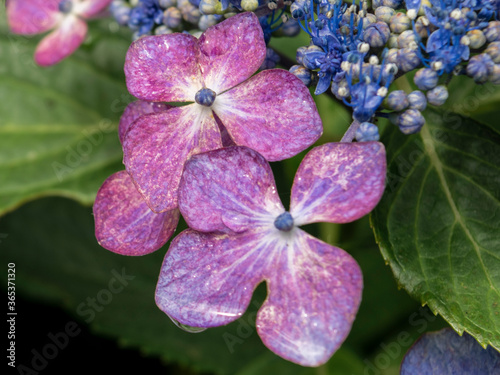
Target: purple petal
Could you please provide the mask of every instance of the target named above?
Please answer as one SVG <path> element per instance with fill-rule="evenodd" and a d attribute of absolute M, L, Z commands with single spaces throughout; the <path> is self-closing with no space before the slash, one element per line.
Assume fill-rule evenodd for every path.
<path fill-rule="evenodd" d="M 223 231 L 229 228 L 234 231 L 239 232 L 246 230 L 251 225 L 263 224 L 272 226 L 276 216 L 285 211 L 278 196 L 272 171 L 267 161 L 258 153 L 248 148 L 235 146 L 193 156 L 186 164 L 179 189 L 179 207 L 184 218 L 189 226 L 194 229 L 207 232 L 214 231 Z"/>
<path fill-rule="evenodd" d="M 127 53 L 124 67 L 127 86 L 130 93 L 140 99 L 151 101 L 178 102 L 193 102 L 196 94 L 203 86 L 200 69 L 197 58 L 199 54 L 198 41 L 194 36 L 188 34 L 174 33 L 174 34 L 143 37 L 133 43 Z"/>
<path fill-rule="evenodd" d="M 26 35 L 42 33 L 55 27 L 57 23 L 62 17 L 62 15 L 59 11 L 59 4 L 60 0 L 11 0 L 6 3 L 7 18 L 11 31 L 17 34 L 22 34 Z"/>
<path fill-rule="evenodd" d="M 361 271 L 355 260 L 343 250 L 324 243 L 297 228 L 293 234 L 294 238 L 288 242 L 281 250 L 279 259 L 267 270 L 266 279 L 268 284 L 269 294 L 257 316 L 256 326 L 263 343 L 275 353 L 286 359 L 304 366 L 318 366 L 326 362 L 344 341 L 350 330 L 361 300 L 362 288 L 362 276 Z"/>
<path fill-rule="evenodd" d="M 123 145 L 124 138 L 126 133 L 134 121 L 141 116 L 146 114 L 162 112 L 175 107 L 161 102 L 151 102 L 138 100 L 129 104 L 124 111 L 120 119 L 118 131 L 120 141 Z"/>
<path fill-rule="evenodd" d="M 199 38 L 200 54 L 199 60 L 204 80 L 206 86 L 218 94 L 244 81 L 257 71 L 266 56 L 266 46 L 264 41 L 263 32 L 257 17 L 252 13 L 247 12 L 232 17 L 216 25 L 209 28 Z"/>
<path fill-rule="evenodd" d="M 94 16 L 102 12 L 107 6 L 111 4 L 112 0 L 85 0 L 80 2 L 75 3 L 73 11 L 77 14 L 85 18 L 89 18 Z"/>
<path fill-rule="evenodd" d="M 87 25 L 84 21 L 73 15 L 69 15 L 60 23 L 58 28 L 53 31 L 41 40 L 36 49 L 34 58 L 36 63 L 41 66 L 49 66 L 59 62 L 73 53 L 81 44 L 84 40 L 87 32 Z"/>
<path fill-rule="evenodd" d="M 93 209 L 95 221 L 95 229 L 96 237 L 100 245 L 113 252 L 124 255 L 144 255 L 155 251 L 164 245 L 176 229 L 180 212 L 176 209 L 159 214 L 152 212 L 135 187 L 130 177 L 126 171 L 120 171 L 109 177 L 100 188 L 97 194 Z"/>
<path fill-rule="evenodd" d="M 177 207 L 178 188 L 185 161 L 193 154 L 213 150 L 221 147 L 220 132 L 210 109 L 196 104 L 192 104 L 183 107 L 179 107 L 163 112 L 145 115 L 137 119 L 132 125 L 126 135 L 123 144 L 125 166 L 133 179 L 139 191 L 144 197 L 151 209 L 156 212 L 163 212 Z"/>
<path fill-rule="evenodd" d="M 378 203 L 383 193 L 386 173 L 386 162 L 385 149 L 382 143 L 376 142 L 363 142 L 359 143 L 329 143 L 312 149 L 305 157 L 300 165 L 295 177 L 291 195 L 290 211 L 297 225 L 301 225 L 315 222 L 324 222 L 345 223 L 353 221 L 369 213 Z"/>
<path fill-rule="evenodd" d="M 269 161 L 282 160 L 293 156 L 313 144 L 322 135 L 322 123 L 314 102 L 306 86 L 296 77 L 287 71 L 279 69 L 271 69 L 260 73 L 238 86 L 217 97 L 212 109 L 220 119 L 236 144 L 247 146 L 259 152 Z"/>
<path fill-rule="evenodd" d="M 172 318 L 185 325 L 196 327 L 213 327 L 227 324 L 239 318 L 245 311 L 251 299 L 253 291 L 258 284 L 263 279 L 262 272 L 268 261 L 268 248 L 259 242 L 259 238 L 252 230 L 232 236 L 223 234 L 203 233 L 188 229 L 177 236 L 172 242 L 163 262 L 156 290 L 156 302 L 159 308 Z"/>

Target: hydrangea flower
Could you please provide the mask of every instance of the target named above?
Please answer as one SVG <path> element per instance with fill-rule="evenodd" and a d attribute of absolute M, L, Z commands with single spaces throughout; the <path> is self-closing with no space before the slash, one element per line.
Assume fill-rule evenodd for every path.
<path fill-rule="evenodd" d="M 125 64 L 126 83 L 131 94 L 144 101 L 192 103 L 159 113 L 142 116 L 131 125 L 123 141 L 124 163 L 140 192 L 154 212 L 163 212 L 177 207 L 177 190 L 185 161 L 192 155 L 222 147 L 221 133 L 228 133 L 231 143 L 247 146 L 259 152 L 268 160 L 273 161 L 289 158 L 313 144 L 322 133 L 322 124 L 314 102 L 308 90 L 300 80 L 288 71 L 277 69 L 268 70 L 251 77 L 262 64 L 266 55 L 266 47 L 258 18 L 252 13 L 241 13 L 209 28 L 198 39 L 191 35 L 180 33 L 144 37 L 133 43 L 127 54 Z"/>
<path fill-rule="evenodd" d="M 347 223 L 362 217 L 373 209 L 381 197 L 384 187 L 386 166 L 384 146 L 380 142 L 330 143 L 314 148 L 304 158 L 296 174 L 291 192 L 290 212 L 286 212 L 279 198 L 270 166 L 264 157 L 247 147 L 233 146 L 193 156 L 186 164 L 179 190 L 179 208 L 190 228 L 180 233 L 172 242 L 163 263 L 156 291 L 156 304 L 170 317 L 181 324 L 196 327 L 213 327 L 227 324 L 235 320 L 244 313 L 258 284 L 265 280 L 268 288 L 268 296 L 258 313 L 256 323 L 258 333 L 265 345 L 283 358 L 305 366 L 317 366 L 327 361 L 339 347 L 349 332 L 360 302 L 362 289 L 362 275 L 356 261 L 343 250 L 325 243 L 298 228 L 302 225 L 317 222 Z"/>
<path fill-rule="evenodd" d="M 10 28 L 13 33 L 25 35 L 32 35 L 42 33 L 50 30 L 54 30 L 41 40 L 36 49 L 34 57 L 35 61 L 38 65 L 45 66 L 56 64 L 74 52 L 83 42 L 87 32 L 86 20 L 100 14 L 113 0 L 8 0 L 6 4 L 7 16 Z"/>

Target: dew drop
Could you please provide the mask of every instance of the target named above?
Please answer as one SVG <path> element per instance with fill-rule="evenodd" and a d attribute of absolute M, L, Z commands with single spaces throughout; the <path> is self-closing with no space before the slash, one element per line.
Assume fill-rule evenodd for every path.
<path fill-rule="evenodd" d="M 174 319 L 170 317 L 170 318 L 176 326 L 186 332 L 193 333 L 199 333 L 206 330 L 206 328 L 202 327 L 194 327 L 183 324 Z"/>

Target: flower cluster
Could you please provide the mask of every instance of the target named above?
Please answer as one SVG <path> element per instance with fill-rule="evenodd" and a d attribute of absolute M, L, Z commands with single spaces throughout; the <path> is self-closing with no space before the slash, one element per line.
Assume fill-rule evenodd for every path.
<path fill-rule="evenodd" d="M 123 146 L 126 171 L 116 173 L 107 179 L 98 192 L 94 206 L 96 237 L 103 247 L 122 255 L 145 255 L 162 247 L 174 233 L 181 212 L 189 228 L 172 241 L 163 264 L 156 292 L 156 303 L 178 326 L 200 329 L 231 323 L 243 314 L 257 285 L 263 281 L 270 283 L 270 292 L 257 317 L 258 332 L 265 344 L 281 357 L 306 366 L 317 366 L 327 361 L 348 335 L 360 302 L 362 282 L 359 266 L 345 251 L 322 242 L 298 228 L 302 225 L 320 221 L 344 223 L 358 219 L 373 209 L 383 194 L 386 168 L 384 146 L 377 142 L 325 144 L 310 151 L 301 163 L 292 188 L 290 210 L 286 211 L 280 201 L 268 161 L 281 160 L 292 156 L 312 145 L 322 133 L 321 121 L 309 91 L 298 78 L 286 70 L 270 69 L 251 76 L 261 66 L 267 55 L 264 33 L 257 17 L 251 13 L 242 13 L 209 28 L 198 39 L 188 34 L 177 33 L 144 37 L 133 43 L 126 56 L 125 71 L 129 91 L 139 99 L 127 107 L 120 121 L 119 136 Z M 184 104 L 173 107 L 166 102 Z"/>
<path fill-rule="evenodd" d="M 406 135 L 418 132 L 425 122 L 422 112 L 428 104 L 439 106 L 445 102 L 448 96 L 447 86 L 454 75 L 468 74 L 477 83 L 500 83 L 499 73 L 500 69 L 500 22 L 495 19 L 497 5 L 495 1 L 445 0 L 410 0 L 405 2 L 394 0 L 372 1 L 373 14 L 369 12 L 366 2 L 356 5 L 337 0 L 296 0 L 290 7 L 291 15 L 301 22 L 301 27 L 310 35 L 311 44 L 297 49 L 297 64 L 289 70 L 306 84 L 316 86 L 315 94 L 321 94 L 329 89 L 342 102 L 353 109 L 353 120 L 364 125 L 357 127 L 356 138 L 363 141 L 379 139 L 377 128 L 372 122 L 377 117 L 389 117 Z M 408 93 L 402 90 L 392 90 L 391 85 L 396 78 L 420 68 L 413 79 L 418 89 Z"/>

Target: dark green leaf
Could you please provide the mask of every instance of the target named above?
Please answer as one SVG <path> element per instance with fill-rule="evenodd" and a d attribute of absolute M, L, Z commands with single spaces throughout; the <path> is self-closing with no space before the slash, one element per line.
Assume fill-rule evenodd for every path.
<path fill-rule="evenodd" d="M 444 117 L 438 112 L 428 109 L 427 114 L 427 123 L 419 134 L 404 137 L 394 126 L 384 134 L 383 140 L 387 147 L 388 163 L 388 182 L 383 198 L 371 216 L 376 238 L 385 259 L 390 265 L 397 280 L 410 294 L 442 316 L 459 332 L 467 331 L 483 345 L 490 344 L 500 350 L 500 242 L 499 238 L 500 214 L 500 136 L 497 131 L 466 118 L 449 113 Z"/>
<path fill-rule="evenodd" d="M 0 215 L 16 207 L 25 201 L 41 196 L 58 195 L 74 198 L 83 203 L 90 204 L 103 180 L 116 170 L 123 168 L 121 164 L 122 153 L 116 132 L 119 118 L 130 97 L 126 88 L 123 73 L 123 60 L 130 41 L 125 38 L 108 32 L 101 35 L 98 29 L 92 30 L 93 42 L 88 42 L 76 53 L 55 66 L 48 68 L 42 68 L 35 65 L 32 56 L 40 37 L 30 37 L 14 35 L 1 26 L 0 41 L 0 52 L 2 59 L 0 70 L 0 167 Z"/>

